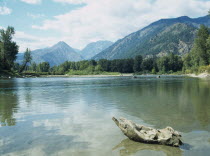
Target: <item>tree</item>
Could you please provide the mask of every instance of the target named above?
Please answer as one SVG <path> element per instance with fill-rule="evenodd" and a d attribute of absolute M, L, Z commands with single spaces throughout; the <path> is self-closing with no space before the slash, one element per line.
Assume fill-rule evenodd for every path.
<path fill-rule="evenodd" d="M 96 66 L 97 64 L 98 63 L 94 60 L 90 60 L 89 63 L 90 66 Z"/>
<path fill-rule="evenodd" d="M 139 55 L 135 57 L 134 60 L 134 64 L 133 68 L 134 72 L 138 72 L 142 71 L 141 65 L 143 60 L 142 56 L 140 55 Z"/>
<path fill-rule="evenodd" d="M 32 59 L 31 53 L 30 49 L 27 48 L 24 54 L 24 58 L 22 66 L 19 72 L 22 73 L 25 69 L 28 63 L 30 63 Z"/>
<path fill-rule="evenodd" d="M 183 70 L 190 69 L 192 66 L 191 59 L 191 55 L 189 53 L 187 54 L 183 57 Z"/>
<path fill-rule="evenodd" d="M 102 59 L 98 61 L 98 65 L 100 65 L 103 71 L 110 71 L 110 61 L 105 59 Z"/>
<path fill-rule="evenodd" d="M 12 41 L 12 37 L 14 36 L 15 32 L 14 28 L 9 26 L 8 26 L 6 30 L 2 29 L 0 29 L 0 59 L 1 65 L 0 65 L 2 69 L 9 70 L 13 67 L 16 56 L 18 52 L 18 48 L 19 48 L 16 42 Z"/>
<path fill-rule="evenodd" d="M 208 65 L 209 61 L 209 59 L 207 53 L 207 46 L 206 42 L 209 36 L 209 32 L 207 27 L 203 25 L 201 25 L 200 28 L 197 33 L 197 36 L 194 42 L 193 48 L 191 52 L 192 63 L 195 67 L 196 66 Z"/>
<path fill-rule="evenodd" d="M 196 69 L 200 66 L 204 66 L 209 64 L 210 62 L 210 58 L 209 60 L 210 54 L 210 42 L 209 35 L 210 35 L 209 31 L 207 27 L 203 25 L 201 25 L 197 33 L 197 35 L 194 42 L 193 47 L 189 54 L 185 59 L 184 57 L 184 68 L 191 68 Z"/>
<path fill-rule="evenodd" d="M 31 70 L 35 72 L 36 72 L 37 68 L 37 65 L 34 61 L 31 65 Z"/>
<path fill-rule="evenodd" d="M 206 42 L 207 48 L 207 52 L 206 53 L 208 60 L 208 64 L 210 64 L 210 34 Z"/>
<path fill-rule="evenodd" d="M 174 72 L 181 70 L 183 66 L 183 62 L 181 58 L 182 57 L 177 56 L 179 55 L 175 55 L 172 53 L 170 53 L 168 57 L 169 61 L 168 63 L 169 69 L 170 70 Z"/>
<path fill-rule="evenodd" d="M 169 71 L 169 58 L 166 56 L 162 56 L 164 57 L 159 58 L 157 61 L 158 70 L 164 73 L 168 71 Z"/>
<path fill-rule="evenodd" d="M 152 71 L 152 70 L 154 67 L 154 61 L 156 61 L 152 58 L 146 58 L 148 59 L 144 59 L 142 62 L 141 67 L 143 71 Z"/>
<path fill-rule="evenodd" d="M 50 66 L 48 62 L 44 62 L 40 63 L 37 67 L 37 71 L 42 72 L 49 72 L 50 68 Z M 62 70 L 63 70 L 63 69 L 62 68 Z"/>

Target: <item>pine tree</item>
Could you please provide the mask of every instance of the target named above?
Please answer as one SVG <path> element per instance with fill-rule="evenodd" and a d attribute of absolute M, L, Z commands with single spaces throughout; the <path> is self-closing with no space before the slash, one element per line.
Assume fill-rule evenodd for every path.
<path fill-rule="evenodd" d="M 206 43 L 209 36 L 209 32 L 207 27 L 203 25 L 201 25 L 201 26 L 197 33 L 197 36 L 194 43 L 193 48 L 191 52 L 192 62 L 193 65 L 196 66 L 208 65 L 209 63 L 209 58 L 207 53 L 208 49 L 207 51 L 207 45 Z"/>
<path fill-rule="evenodd" d="M 138 72 L 142 71 L 141 65 L 143 60 L 142 56 L 140 55 L 139 55 L 135 57 L 134 60 L 134 64 L 133 68 L 134 72 Z"/>

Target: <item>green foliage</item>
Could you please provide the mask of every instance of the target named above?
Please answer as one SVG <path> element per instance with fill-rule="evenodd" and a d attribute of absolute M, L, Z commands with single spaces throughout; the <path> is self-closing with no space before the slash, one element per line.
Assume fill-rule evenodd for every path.
<path fill-rule="evenodd" d="M 43 62 L 39 64 L 38 65 L 36 70 L 39 72 L 49 72 L 50 68 L 50 66 L 48 62 Z"/>
<path fill-rule="evenodd" d="M 169 55 L 163 57 L 157 58 L 156 57 L 143 59 L 143 57 L 141 56 L 137 56 L 133 59 L 122 59 L 108 60 L 104 59 L 97 61 L 93 60 L 87 61 L 89 60 L 74 62 L 67 61 L 62 64 L 58 66 L 54 66 L 50 68 L 49 63 L 47 62 L 43 62 L 37 65 L 35 64 L 37 63 L 32 63 L 31 66 L 27 66 L 26 70 L 24 71 L 35 72 L 46 72 L 55 75 L 62 75 L 66 74 L 71 75 L 95 75 L 104 74 L 106 75 L 110 73 L 134 73 L 132 72 L 139 73 L 150 73 L 154 74 L 158 72 L 161 73 L 171 73 L 179 71 L 183 70 L 182 69 L 183 63 L 181 57 L 178 56 L 173 54 L 169 54 Z"/>
<path fill-rule="evenodd" d="M 156 58 L 146 58 L 148 59 L 144 59 L 142 62 L 141 67 L 143 71 L 152 71 L 153 75 L 155 73 L 157 69 Z"/>
<path fill-rule="evenodd" d="M 134 60 L 134 64 L 133 68 L 134 72 L 138 72 L 142 71 L 141 65 L 143 60 L 142 56 L 140 55 L 139 55 L 135 57 Z"/>
<path fill-rule="evenodd" d="M 28 63 L 29 64 L 30 63 L 32 59 L 31 52 L 29 48 L 27 48 L 24 54 L 24 59 L 23 60 L 22 67 L 20 69 L 20 73 L 24 71 L 22 70 L 26 70 L 25 69 Z"/>
<path fill-rule="evenodd" d="M 24 63 L 30 63 L 32 59 L 31 52 L 29 48 L 27 48 L 24 54 Z"/>
<path fill-rule="evenodd" d="M 210 73 L 210 65 L 206 66 L 200 66 L 198 70 L 199 73 L 204 73 L 205 72 Z"/>
<path fill-rule="evenodd" d="M 16 42 L 12 41 L 12 37 L 14 36 L 15 32 L 14 28 L 9 26 L 8 26 L 6 30 L 2 29 L 0 29 L 0 69 L 5 70 L 11 70 L 14 64 L 15 59 L 18 52 L 18 45 L 17 47 Z"/>
<path fill-rule="evenodd" d="M 210 35 L 208 27 L 201 25 L 199 31 L 198 29 L 197 35 L 194 42 L 193 47 L 189 54 L 186 55 L 183 59 L 183 69 L 185 72 L 186 73 L 193 72 L 198 73 L 206 71 L 208 71 L 208 68 L 207 68 L 209 64 L 210 64 Z M 207 69 L 207 70 L 204 70 L 206 67 Z"/>
<path fill-rule="evenodd" d="M 208 38 L 206 41 L 206 47 L 207 45 L 206 49 L 207 47 L 206 55 L 208 56 L 206 56 L 208 59 L 208 64 L 210 64 L 210 34 Z"/>
<path fill-rule="evenodd" d="M 164 73 L 171 73 L 179 71 L 181 71 L 183 66 L 183 62 L 180 56 L 176 55 L 175 55 L 172 53 L 171 53 L 168 55 L 157 59 L 157 65 L 159 72 Z"/>

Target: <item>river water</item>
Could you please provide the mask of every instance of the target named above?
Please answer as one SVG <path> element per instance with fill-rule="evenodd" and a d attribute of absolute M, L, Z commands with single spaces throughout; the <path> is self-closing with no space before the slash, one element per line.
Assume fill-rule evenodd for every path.
<path fill-rule="evenodd" d="M 123 156 L 136 155 L 158 155 L 176 156 L 187 155 L 192 156 L 209 155 L 210 151 L 210 81 L 193 78 L 187 78 L 179 76 L 164 76 L 159 79 L 152 76 L 139 76 L 136 80 L 129 77 L 79 78 L 32 78 L 0 79 L 0 155 L 26 155 L 43 156 L 47 155 L 58 156 L 72 155 L 99 156 L 119 155 Z M 113 116 L 118 117 L 124 117 L 138 123 L 157 128 L 163 128 L 170 126 L 182 133 L 184 145 L 178 148 L 160 145 L 154 145 L 138 143 L 131 141 L 124 136 L 120 130 L 111 119 Z"/>

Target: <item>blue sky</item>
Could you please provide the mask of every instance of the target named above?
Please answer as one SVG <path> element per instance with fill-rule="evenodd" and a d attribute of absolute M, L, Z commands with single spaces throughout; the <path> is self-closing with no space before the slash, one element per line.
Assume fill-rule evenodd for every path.
<path fill-rule="evenodd" d="M 0 0 L 0 4 L 1 6 L 5 6 L 11 9 L 12 10 L 11 14 L 9 14 L 6 16 L 0 16 L 0 25 L 4 27 L 6 27 L 9 25 L 14 26 L 16 30 L 23 31 L 34 35 L 36 34 L 41 36 L 54 35 L 56 36 L 60 34 L 55 32 L 54 31 L 52 35 L 50 31 L 41 31 L 37 29 L 33 29 L 31 25 L 41 25 L 44 20 L 46 19 L 50 19 L 52 20 L 54 16 L 65 13 L 83 6 L 85 5 L 65 5 L 62 3 L 55 3 L 52 1 L 48 0 L 44 0 L 40 3 L 35 4 L 27 3 L 23 2 L 25 1 L 17 0 Z"/>
<path fill-rule="evenodd" d="M 0 0 L 0 27 L 5 28 L 9 25 L 14 26 L 16 31 L 15 40 L 20 46 L 20 51 L 23 51 L 27 46 L 33 50 L 39 48 L 47 47 L 52 45 L 59 41 L 65 41 L 72 47 L 81 49 L 87 44 L 99 40 L 107 40 L 114 41 L 142 28 L 152 22 L 162 18 L 171 18 L 186 15 L 192 17 L 205 16 L 210 8 L 210 1 L 206 0 Z"/>

